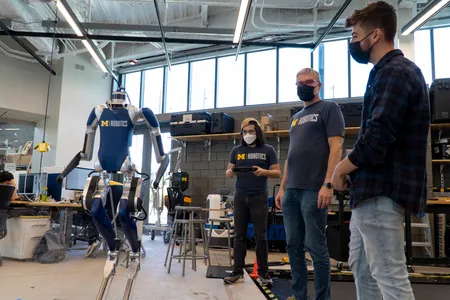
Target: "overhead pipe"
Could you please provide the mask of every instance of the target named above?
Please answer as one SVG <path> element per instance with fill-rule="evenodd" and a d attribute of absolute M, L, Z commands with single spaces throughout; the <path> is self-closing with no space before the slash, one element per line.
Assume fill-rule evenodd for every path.
<path fill-rule="evenodd" d="M 81 48 L 83 49 L 73 50 L 75 51 L 70 51 L 58 54 L 53 57 L 57 58 L 61 58 L 69 56 L 72 56 L 88 52 L 87 48 Z M 100 49 L 102 49 L 107 46 L 110 42 L 111 41 L 103 41 L 102 43 L 97 46 Z"/>
<path fill-rule="evenodd" d="M 32 57 L 29 53 L 14 49 L 11 48 L 2 42 L 0 40 L 0 46 L 4 48 L 4 50 L 8 51 L 9 53 L 16 54 L 25 58 L 32 58 Z M 35 62 L 34 60 L 31 61 Z"/>
<path fill-rule="evenodd" d="M 262 0 L 262 3 L 260 9 L 260 17 L 261 21 L 267 25 L 272 26 L 282 26 L 298 28 L 301 28 L 305 25 L 299 24 L 290 24 L 282 23 L 284 24 L 278 23 L 272 23 L 265 20 L 263 16 L 263 12 L 265 3 L 265 0 Z M 306 10 L 311 10 L 315 8 L 317 8 L 318 5 L 320 0 L 316 0 L 316 2 L 311 6 L 306 6 L 297 8 L 297 9 Z M 255 8 L 258 1 L 258 0 L 255 0 Z"/>
<path fill-rule="evenodd" d="M 6 56 L 11 58 L 16 59 L 30 63 L 39 63 L 36 60 L 32 59 L 28 59 L 22 56 L 14 54 L 11 53 L 2 46 L 3 43 L 1 43 L 0 46 L 0 52 L 4 54 Z"/>
<path fill-rule="evenodd" d="M 12 38 L 24 49 L 32 56 L 45 68 L 53 75 L 56 75 L 56 72 L 44 61 L 36 54 L 35 54 L 33 50 L 26 45 L 23 41 L 13 34 L 11 30 L 4 24 L 0 21 L 0 28 L 3 29 L 3 32 L 8 35 Z"/>

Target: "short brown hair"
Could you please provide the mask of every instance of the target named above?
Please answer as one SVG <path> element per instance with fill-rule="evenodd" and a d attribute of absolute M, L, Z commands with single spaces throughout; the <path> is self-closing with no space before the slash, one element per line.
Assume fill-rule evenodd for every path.
<path fill-rule="evenodd" d="M 360 10 L 356 9 L 353 14 L 346 19 L 345 27 L 347 28 L 352 27 L 357 24 L 364 28 L 372 29 L 379 28 L 383 30 L 385 37 L 386 41 L 393 42 L 397 32 L 397 16 L 395 8 L 390 4 L 384 1 L 378 1 L 369 4 Z"/>

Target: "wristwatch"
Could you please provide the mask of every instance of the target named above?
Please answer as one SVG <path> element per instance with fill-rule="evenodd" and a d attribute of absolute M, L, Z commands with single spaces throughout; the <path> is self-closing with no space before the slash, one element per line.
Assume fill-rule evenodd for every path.
<path fill-rule="evenodd" d="M 328 183 L 325 183 L 322 185 L 329 189 L 333 189 L 333 184 L 332 186 L 331 182 L 326 182 Z"/>

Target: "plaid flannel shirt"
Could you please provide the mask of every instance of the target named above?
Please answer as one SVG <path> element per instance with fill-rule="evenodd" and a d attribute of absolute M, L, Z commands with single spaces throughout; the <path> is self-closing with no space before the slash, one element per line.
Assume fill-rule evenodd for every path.
<path fill-rule="evenodd" d="M 397 49 L 386 54 L 374 67 L 369 76 L 364 99 L 361 127 L 357 141 L 348 159 L 359 168 L 351 174 L 350 200 L 352 209 L 360 202 L 378 196 L 386 196 L 418 217 L 423 217 L 426 208 L 427 182 L 426 166 L 428 137 L 430 122 L 430 110 L 428 89 L 421 71 L 414 63 L 404 57 L 403 52 Z"/>

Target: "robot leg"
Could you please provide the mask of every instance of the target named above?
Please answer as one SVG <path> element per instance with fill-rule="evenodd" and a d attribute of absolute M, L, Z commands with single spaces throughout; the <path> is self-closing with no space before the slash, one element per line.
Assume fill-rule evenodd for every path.
<path fill-rule="evenodd" d="M 125 184 L 124 191 L 119 208 L 119 217 L 121 221 L 122 227 L 132 248 L 132 252 L 129 254 L 129 258 L 127 272 L 128 279 L 124 295 L 123 300 L 128 300 L 130 297 L 133 285 L 140 267 L 140 256 L 141 242 L 138 238 L 138 235 L 136 223 L 131 217 L 131 213 L 135 213 L 142 210 L 141 190 L 142 180 L 139 178 L 133 178 Z"/>
<path fill-rule="evenodd" d="M 110 279 L 115 275 L 115 270 L 118 263 L 118 244 L 116 240 L 113 228 L 111 222 L 108 217 L 105 208 L 106 198 L 108 194 L 108 186 L 104 184 L 104 180 L 98 176 L 94 176 L 88 179 L 83 194 L 83 207 L 92 214 L 93 220 L 96 227 L 99 232 L 107 242 L 109 248 L 108 255 L 104 269 L 103 279 L 96 300 L 102 300 Z"/>

